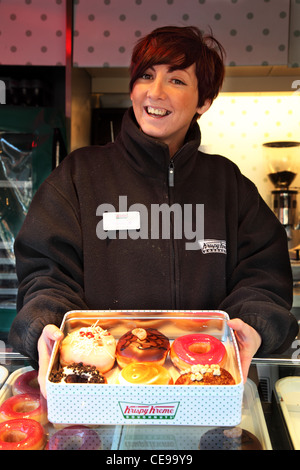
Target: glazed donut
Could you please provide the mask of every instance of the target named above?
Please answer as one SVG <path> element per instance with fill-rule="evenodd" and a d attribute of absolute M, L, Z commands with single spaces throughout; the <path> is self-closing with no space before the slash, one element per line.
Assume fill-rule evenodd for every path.
<path fill-rule="evenodd" d="M 173 380 L 170 374 L 167 369 L 160 365 L 147 363 L 129 363 L 126 367 L 122 369 L 119 375 L 119 383 L 122 385 L 162 385 L 173 384 Z"/>
<path fill-rule="evenodd" d="M 86 365 L 94 366 L 103 374 L 109 371 L 113 367 L 115 360 L 116 343 L 115 339 L 107 330 L 103 330 L 100 326 L 93 326 L 89 327 L 83 327 L 75 331 L 68 334 L 63 340 L 60 349 L 60 362 L 62 366 L 65 366 L 74 363 L 82 363 Z"/>
<path fill-rule="evenodd" d="M 0 423 L 0 450 L 41 450 L 44 448 L 45 440 L 46 439 L 44 430 L 40 423 L 31 419 L 14 419 Z"/>
<path fill-rule="evenodd" d="M 260 442 L 257 437 L 247 430 L 242 429 L 239 427 L 230 428 L 232 427 L 217 427 L 219 428 L 212 429 L 208 431 L 201 437 L 199 445 L 199 450 L 263 450 L 262 446 Z"/>
<path fill-rule="evenodd" d="M 52 371 L 49 377 L 49 381 L 57 383 L 94 383 L 103 384 L 108 383 L 106 379 L 99 371 L 95 366 L 85 366 L 81 363 L 77 364 L 74 363 L 64 367 L 57 371 Z"/>
<path fill-rule="evenodd" d="M 179 376 L 174 385 L 235 385 L 235 381 L 230 373 L 226 370 L 217 365 L 211 364 L 213 365 L 199 366 L 192 366 L 192 370 Z"/>
<path fill-rule="evenodd" d="M 15 381 L 12 386 L 12 391 L 13 395 L 28 393 L 33 394 L 40 394 L 40 388 L 38 382 L 38 373 L 36 370 L 32 370 L 24 373 L 19 376 Z"/>
<path fill-rule="evenodd" d="M 188 370 L 192 365 L 199 364 L 203 365 L 208 364 L 218 364 L 221 366 L 225 363 L 226 357 L 226 349 L 222 342 L 213 336 L 205 334 L 188 334 L 175 339 L 171 346 L 170 353 L 170 357 L 173 363 L 179 370 Z"/>
<path fill-rule="evenodd" d="M 152 364 L 163 365 L 164 363 L 170 347 L 169 339 L 167 337 L 157 330 L 152 328 L 136 328 L 129 331 L 122 336 L 118 341 L 116 351 L 117 364 L 122 368 L 131 363 L 132 362 L 150 363 Z"/>
<path fill-rule="evenodd" d="M 74 425 L 60 430 L 51 436 L 47 445 L 46 450 L 101 450 L 102 446 L 101 440 L 97 432 L 94 430 L 82 425 Z"/>
<path fill-rule="evenodd" d="M 34 394 L 20 394 L 11 397 L 4 401 L 4 402 L 0 407 L 0 422 L 16 419 L 31 419 L 40 422 L 42 425 L 48 423 L 47 413 L 47 409 L 46 400 L 41 396 Z"/>

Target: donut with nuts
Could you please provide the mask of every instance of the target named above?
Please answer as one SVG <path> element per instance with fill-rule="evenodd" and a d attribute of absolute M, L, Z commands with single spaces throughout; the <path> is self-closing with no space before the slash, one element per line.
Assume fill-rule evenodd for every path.
<path fill-rule="evenodd" d="M 116 358 L 119 366 L 122 368 L 133 362 L 158 364 L 159 365 L 163 365 L 170 348 L 169 339 L 159 331 L 153 328 L 136 328 L 125 333 L 118 341 L 116 351 Z"/>

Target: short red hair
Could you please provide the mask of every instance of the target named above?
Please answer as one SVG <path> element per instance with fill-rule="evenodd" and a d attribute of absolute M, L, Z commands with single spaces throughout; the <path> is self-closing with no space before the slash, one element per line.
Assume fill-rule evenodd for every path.
<path fill-rule="evenodd" d="M 224 78 L 225 72 L 224 61 L 225 51 L 221 44 L 211 35 L 202 35 L 201 31 L 196 27 L 187 27 L 167 26 L 155 30 L 140 40 L 138 42 L 133 50 L 130 69 L 130 93 L 136 80 L 143 75 L 147 69 L 156 65 L 165 64 L 170 65 L 170 70 L 185 69 L 195 63 L 196 67 L 196 74 L 198 82 L 198 96 L 199 94 L 198 106 L 201 107 L 207 99 L 212 102 L 217 96 L 221 88 Z"/>

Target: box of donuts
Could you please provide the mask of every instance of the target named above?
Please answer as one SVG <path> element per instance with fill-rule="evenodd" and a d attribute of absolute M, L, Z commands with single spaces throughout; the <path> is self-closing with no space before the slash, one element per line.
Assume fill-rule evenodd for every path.
<path fill-rule="evenodd" d="M 228 314 L 222 311 L 119 311 L 72 311 L 65 314 L 61 327 L 63 339 L 54 345 L 47 376 L 47 392 L 48 418 L 51 423 L 102 424 L 122 424 L 234 426 L 240 423 L 242 410 L 243 382 L 238 348 L 233 331 L 227 326 Z"/>

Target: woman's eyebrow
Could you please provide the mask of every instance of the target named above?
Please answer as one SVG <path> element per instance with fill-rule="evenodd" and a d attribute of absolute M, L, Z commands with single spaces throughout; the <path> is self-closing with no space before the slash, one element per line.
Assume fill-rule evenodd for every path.
<path fill-rule="evenodd" d="M 184 69 L 175 67 L 170 65 L 168 69 L 168 73 L 177 72 L 177 71 L 185 73 L 188 77 L 189 75 L 189 73 Z"/>
<path fill-rule="evenodd" d="M 178 72 L 176 71 L 183 72 L 187 77 L 191 77 L 190 76 L 189 72 L 182 68 L 178 67 L 175 66 L 175 67 L 170 64 L 169 65 L 168 69 L 168 73 Z M 155 66 L 160 65 L 167 65 L 169 64 L 155 64 L 146 68 L 146 72 L 148 70 L 155 72 Z"/>

